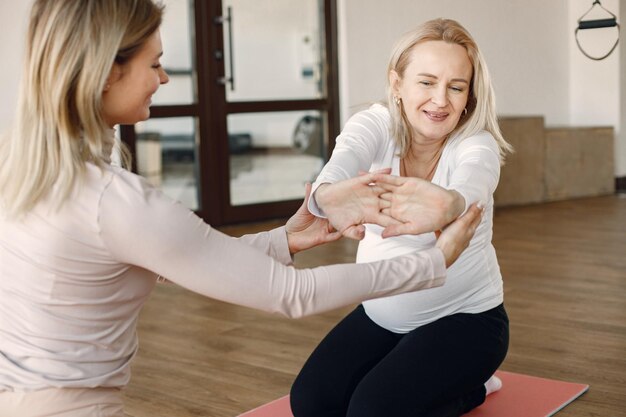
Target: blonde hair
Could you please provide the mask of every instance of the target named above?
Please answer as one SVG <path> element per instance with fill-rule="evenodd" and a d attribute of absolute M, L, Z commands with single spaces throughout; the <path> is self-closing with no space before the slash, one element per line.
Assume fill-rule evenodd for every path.
<path fill-rule="evenodd" d="M 0 143 L 0 207 L 7 217 L 24 215 L 54 188 L 53 201 L 58 207 L 67 199 L 84 171 L 86 162 L 91 162 L 101 167 L 109 161 L 115 140 L 102 115 L 102 94 L 114 62 L 122 64 L 130 59 L 159 27 L 161 23 L 163 7 L 150 0 L 36 0 L 32 9 L 27 37 L 27 47 L 14 126 Z M 130 166 L 129 152 L 121 144 L 123 165 Z"/>
<path fill-rule="evenodd" d="M 458 124 L 450 134 L 452 136 L 469 137 L 483 130 L 490 132 L 495 139 L 499 148 L 501 161 L 504 161 L 505 153 L 514 151 L 512 146 L 506 142 L 501 133 L 497 120 L 495 101 L 495 97 L 488 69 L 476 43 L 466 29 L 457 22 L 449 19 L 437 19 L 426 22 L 413 31 L 407 33 L 398 41 L 393 49 L 388 66 L 387 74 L 394 70 L 401 79 L 411 61 L 411 51 L 417 44 L 428 41 L 443 41 L 459 45 L 465 48 L 468 54 L 473 70 L 467 106 L 467 113 L 461 117 Z M 395 105 L 393 89 L 387 79 L 387 105 L 392 118 L 391 134 L 400 149 L 400 154 L 403 158 L 410 148 L 412 135 L 411 128 L 401 105 Z"/>

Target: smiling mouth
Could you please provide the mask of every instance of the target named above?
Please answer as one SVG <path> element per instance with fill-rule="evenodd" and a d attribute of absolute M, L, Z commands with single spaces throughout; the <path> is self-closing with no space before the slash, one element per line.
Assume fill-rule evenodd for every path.
<path fill-rule="evenodd" d="M 436 112 L 424 111 L 424 112 L 427 117 L 428 118 L 433 121 L 442 121 L 446 119 L 449 114 L 450 113 L 444 112 Z"/>

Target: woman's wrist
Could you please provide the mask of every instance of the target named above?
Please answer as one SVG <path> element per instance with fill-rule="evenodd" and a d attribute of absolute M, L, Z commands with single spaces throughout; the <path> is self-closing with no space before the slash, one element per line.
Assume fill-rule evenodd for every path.
<path fill-rule="evenodd" d="M 448 190 L 450 197 L 450 201 L 448 205 L 448 223 L 450 223 L 456 219 L 464 213 L 466 209 L 466 203 L 465 199 L 458 191 L 454 190 Z"/>
<path fill-rule="evenodd" d="M 324 211 L 328 201 L 329 194 L 328 189 L 331 183 L 324 183 L 319 185 L 311 197 L 314 201 L 317 206 L 320 210 Z"/>
<path fill-rule="evenodd" d="M 294 255 L 296 254 L 301 250 L 300 247 L 297 236 L 294 236 L 294 232 L 291 232 L 286 229 L 285 230 L 287 240 L 287 244 L 290 255 Z"/>

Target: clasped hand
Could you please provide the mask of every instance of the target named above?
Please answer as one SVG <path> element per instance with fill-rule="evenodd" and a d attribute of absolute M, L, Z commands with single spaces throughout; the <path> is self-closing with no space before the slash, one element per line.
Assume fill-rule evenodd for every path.
<path fill-rule="evenodd" d="M 296 213 L 288 220 L 286 227 L 289 249 L 292 254 L 318 245 L 336 240 L 343 236 L 358 240 L 363 239 L 365 232 L 364 223 L 374 223 L 384 225 L 399 225 L 399 222 L 382 212 L 386 203 L 381 197 L 383 193 L 388 193 L 385 189 L 371 184 L 376 174 L 389 174 L 389 169 L 374 173 L 364 174 L 356 178 L 346 180 L 333 184 L 324 184 L 319 187 L 316 193 L 316 201 L 326 214 L 327 218 L 314 217 L 308 210 L 308 203 L 312 186 L 307 182 L 304 201 Z"/>
<path fill-rule="evenodd" d="M 403 234 L 419 234 L 429 232 L 436 232 L 438 237 L 437 245 L 444 253 L 447 265 L 451 264 L 467 246 L 480 222 L 482 213 L 481 207 L 474 203 L 463 216 L 459 217 L 465 207 L 465 201 L 459 193 L 453 190 L 448 190 L 419 178 L 391 176 L 388 169 L 378 172 L 361 174 L 357 177 L 331 184 L 322 184 L 316 191 L 316 202 L 326 215 L 327 219 L 315 217 L 308 210 L 307 205 L 310 197 L 311 185 L 307 184 L 304 202 L 296 214 L 289 219 L 286 226 L 290 251 L 294 253 L 324 243 L 336 240 L 343 236 L 359 240 L 363 238 L 365 232 L 364 223 L 374 223 L 384 227 L 383 238 Z"/>
<path fill-rule="evenodd" d="M 386 190 L 380 195 L 381 201 L 382 213 L 394 219 L 397 223 L 389 225 L 385 228 L 382 234 L 383 238 L 405 234 L 411 234 L 415 235 L 430 232 L 439 232 L 461 215 L 465 208 L 465 200 L 457 191 L 449 190 L 422 179 L 414 177 L 401 177 L 378 173 L 373 179 L 377 187 Z"/>
<path fill-rule="evenodd" d="M 385 228 L 382 234 L 383 238 L 405 234 L 415 235 L 428 232 L 439 231 L 456 219 L 464 210 L 465 202 L 462 196 L 454 190 L 447 190 L 428 181 L 413 177 L 401 177 L 389 175 L 390 169 L 370 173 L 366 173 L 357 177 L 331 184 L 323 184 L 317 190 L 315 195 L 317 204 L 324 212 L 332 226 L 344 236 L 355 239 L 362 239 L 364 235 L 364 223 L 375 223 Z"/>
<path fill-rule="evenodd" d="M 400 226 L 400 222 L 392 217 L 388 211 L 383 210 L 388 207 L 387 201 L 382 198 L 382 194 L 389 193 L 386 189 L 373 184 L 375 176 L 389 174 L 390 170 L 388 169 L 377 173 L 365 173 L 357 177 L 337 182 L 332 184 L 328 183 L 320 185 L 316 191 L 316 202 L 327 217 L 331 225 L 345 237 L 360 240 L 364 237 L 365 231 L 364 223 L 372 223 L 384 226 Z"/>

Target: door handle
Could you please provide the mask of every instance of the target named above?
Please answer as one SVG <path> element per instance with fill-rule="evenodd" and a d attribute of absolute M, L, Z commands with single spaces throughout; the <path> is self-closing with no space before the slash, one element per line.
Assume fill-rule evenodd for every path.
<path fill-rule="evenodd" d="M 226 22 L 228 25 L 228 29 L 227 33 L 229 46 L 229 76 L 226 76 L 217 78 L 217 83 L 223 85 L 230 84 L 230 90 L 234 91 L 235 86 L 234 71 L 234 66 L 233 43 L 234 40 L 233 35 L 233 20 L 232 7 L 228 5 L 226 16 L 218 16 L 214 19 L 214 23 L 217 24 L 224 25 Z"/>

